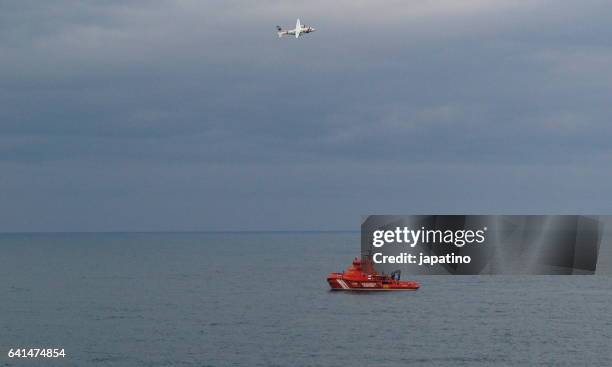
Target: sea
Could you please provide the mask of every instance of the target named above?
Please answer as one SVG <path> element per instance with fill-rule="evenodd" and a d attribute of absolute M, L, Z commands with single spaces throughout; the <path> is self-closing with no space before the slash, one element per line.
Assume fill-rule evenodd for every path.
<path fill-rule="evenodd" d="M 420 282 L 422 288 L 415 292 L 344 293 L 330 291 L 325 279 L 329 272 L 343 270 L 360 251 L 359 232 L 231 232 L 225 233 L 90 233 L 0 234 L 0 366 L 427 366 L 612 366 L 612 278 L 601 276 L 402 276 Z M 66 357 L 8 357 L 8 351 L 22 348 L 62 348 Z"/>

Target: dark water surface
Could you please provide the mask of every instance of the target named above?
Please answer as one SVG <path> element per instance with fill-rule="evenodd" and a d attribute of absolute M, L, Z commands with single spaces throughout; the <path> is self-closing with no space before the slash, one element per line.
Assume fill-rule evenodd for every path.
<path fill-rule="evenodd" d="M 543 366 L 612 366 L 612 278 L 588 276 L 527 276 L 523 277 L 451 276 L 416 277 L 423 287 L 417 292 L 352 294 L 330 292 L 324 278 L 328 272 L 343 270 L 359 251 L 359 233 L 187 233 L 179 234 L 70 234 L 0 235 L 0 366 L 56 365 L 85 366 L 415 366 L 505 366 L 518 365 Z M 6 354 L 10 347 L 44 347 L 64 347 L 68 356 L 62 360 L 10 360 Z"/>

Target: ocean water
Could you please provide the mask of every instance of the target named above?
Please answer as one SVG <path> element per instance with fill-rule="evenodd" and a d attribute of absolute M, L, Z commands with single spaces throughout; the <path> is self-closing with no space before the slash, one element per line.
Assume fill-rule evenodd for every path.
<path fill-rule="evenodd" d="M 457 276 L 408 277 L 419 281 L 423 287 L 417 292 L 362 293 L 356 294 L 329 291 L 325 279 L 327 273 L 344 269 L 359 251 L 359 233 L 137 233 L 129 234 L 0 234 L 0 366 L 327 366 L 612 366 L 612 278 L 589 276 L 527 276 L 523 277 Z M 7 358 L 9 348 L 64 348 L 67 356 L 60 360 L 28 360 Z"/>

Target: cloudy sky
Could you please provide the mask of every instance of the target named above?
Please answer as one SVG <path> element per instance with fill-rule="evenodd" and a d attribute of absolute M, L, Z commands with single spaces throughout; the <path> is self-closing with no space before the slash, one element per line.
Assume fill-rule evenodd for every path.
<path fill-rule="evenodd" d="M 0 1 L 0 231 L 221 230 L 358 229 L 363 215 L 426 213 L 612 213 L 612 4 L 608 1 L 500 1 L 496 0 L 436 1 L 153 1 L 19 1 Z M 274 26 L 294 26 L 296 17 L 319 30 L 299 39 L 277 39 Z"/>

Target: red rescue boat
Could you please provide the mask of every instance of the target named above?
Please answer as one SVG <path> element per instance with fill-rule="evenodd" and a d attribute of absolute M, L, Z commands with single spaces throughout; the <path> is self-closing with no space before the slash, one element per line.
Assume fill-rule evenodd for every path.
<path fill-rule="evenodd" d="M 412 281 L 400 281 L 400 270 L 395 271 L 390 274 L 380 274 L 374 270 L 371 262 L 366 262 L 365 270 L 360 259 L 355 258 L 349 268 L 345 271 L 341 273 L 333 272 L 328 275 L 327 280 L 332 290 L 355 291 L 382 291 L 405 290 L 416 290 L 420 287 L 419 283 Z"/>

